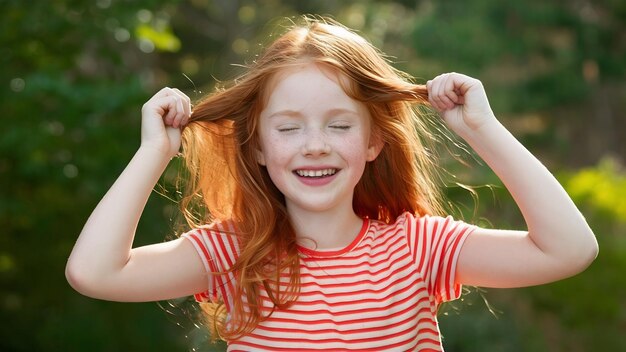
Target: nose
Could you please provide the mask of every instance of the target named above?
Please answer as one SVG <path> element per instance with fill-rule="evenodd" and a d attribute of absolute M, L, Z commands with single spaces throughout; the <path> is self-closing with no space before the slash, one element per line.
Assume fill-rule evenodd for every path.
<path fill-rule="evenodd" d="M 330 153 L 331 148 L 327 142 L 325 134 L 321 131 L 317 130 L 310 130 L 305 133 L 302 147 L 302 151 L 303 155 L 308 156 L 317 156 L 324 155 Z"/>

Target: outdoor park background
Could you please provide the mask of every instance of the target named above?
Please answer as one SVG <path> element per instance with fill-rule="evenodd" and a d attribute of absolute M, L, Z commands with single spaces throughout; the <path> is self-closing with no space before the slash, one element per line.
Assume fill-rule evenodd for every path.
<path fill-rule="evenodd" d="M 88 215 L 139 146 L 140 108 L 144 101 L 162 86 L 179 87 L 196 100 L 216 82 L 231 79 L 242 69 L 236 65 L 251 61 L 281 18 L 305 13 L 328 14 L 358 31 L 391 56 L 396 66 L 424 80 L 443 72 L 459 71 L 483 80 L 495 112 L 506 126 L 556 174 L 589 220 L 600 242 L 600 255 L 588 270 L 573 278 L 545 286 L 512 290 L 472 289 L 463 299 L 443 307 L 440 318 L 446 351 L 626 351 L 626 127 L 626 2 L 618 0 L 436 1 L 252 1 L 214 0 L 158 1 L 154 0 L 38 1 L 0 0 L 0 309 L 0 351 L 222 351 L 224 346 L 208 344 L 205 331 L 193 323 L 194 305 L 188 300 L 141 304 L 103 302 L 80 296 L 67 285 L 64 275 L 65 260 Z M 449 157 L 445 166 L 459 178 L 446 180 L 453 206 L 467 218 L 489 222 L 492 226 L 518 228 L 524 224 L 511 199 L 491 172 L 469 155 L 462 156 L 467 166 Z M 176 204 L 158 192 L 152 197 L 139 227 L 137 245 L 160 241 L 172 233 L 176 218 Z M 172 198 L 172 181 L 177 172 L 175 161 L 162 180 L 161 186 Z M 479 202 L 453 182 L 475 186 Z"/>

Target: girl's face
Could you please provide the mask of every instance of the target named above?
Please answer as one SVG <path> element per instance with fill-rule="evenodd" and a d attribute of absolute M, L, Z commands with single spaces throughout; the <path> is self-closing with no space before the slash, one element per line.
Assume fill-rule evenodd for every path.
<path fill-rule="evenodd" d="M 268 89 L 272 89 L 265 107 L 261 113 L 258 128 L 260 143 L 258 162 L 266 167 L 273 182 L 284 195 L 289 213 L 300 212 L 322 212 L 338 210 L 342 207 L 352 207 L 353 191 L 363 173 L 366 162 L 374 160 L 383 146 L 371 137 L 370 114 L 365 106 L 346 95 L 339 83 L 339 79 L 347 79 L 320 65 L 308 63 L 286 69 L 277 75 Z"/>

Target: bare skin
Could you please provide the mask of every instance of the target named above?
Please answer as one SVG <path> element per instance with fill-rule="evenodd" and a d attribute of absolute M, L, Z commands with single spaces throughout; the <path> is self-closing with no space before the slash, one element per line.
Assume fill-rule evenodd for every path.
<path fill-rule="evenodd" d="M 170 160 L 177 152 L 180 146 L 180 126 L 185 126 L 191 110 L 189 98 L 176 89 L 164 88 L 145 103 L 142 109 L 142 138 L 140 147 L 128 165 L 94 210 L 84 227 L 69 258 L 66 268 L 66 275 L 69 282 L 79 293 L 96 298 L 117 301 L 152 301 L 184 296 L 203 291 L 207 286 L 207 278 L 200 260 L 191 244 L 181 239 L 132 249 L 136 227 L 149 195 Z"/>
<path fill-rule="evenodd" d="M 597 255 L 598 249 L 594 235 L 585 220 L 561 186 L 545 167 L 503 127 L 493 114 L 480 81 L 460 74 L 449 73 L 437 77 L 427 83 L 431 103 L 452 130 L 467 141 L 501 179 L 513 196 L 525 219 L 528 231 L 477 229 L 464 243 L 457 262 L 457 283 L 488 287 L 516 287 L 540 284 L 557 280 L 573 275 L 585 269 Z M 136 226 L 151 191 L 171 158 L 180 148 L 180 128 L 185 125 L 190 114 L 189 98 L 178 90 L 166 88 L 153 96 L 142 108 L 142 143 L 132 160 L 92 213 L 81 233 L 67 263 L 66 274 L 69 283 L 80 293 L 96 298 L 119 301 L 151 301 L 187 296 L 207 289 L 207 277 L 200 259 L 189 241 L 181 239 L 132 249 Z M 331 236 L 344 230 L 359 228 L 349 201 L 336 201 L 334 210 L 341 211 L 346 224 L 331 222 L 333 212 L 308 210 L 316 223 L 337 226 L 323 231 Z M 298 200 L 298 210 L 291 214 L 298 233 L 307 236 L 306 229 L 313 225 L 299 215 L 305 204 Z M 312 133 L 310 144 L 323 143 L 323 153 L 334 153 L 333 145 L 326 134 Z M 285 91 L 303 90 L 308 83 L 295 80 Z M 319 238 L 317 242 L 330 246 L 346 243 L 332 238 Z M 317 99 L 332 99 L 321 94 Z"/>
<path fill-rule="evenodd" d="M 597 255 L 598 247 L 595 237 L 582 215 L 553 175 L 520 143 L 503 127 L 492 112 L 484 90 L 480 81 L 457 73 L 450 73 L 439 76 L 427 84 L 432 106 L 439 111 L 449 127 L 466 141 L 500 178 L 513 197 L 525 219 L 529 231 L 511 231 L 480 229 L 467 238 L 459 256 L 456 279 L 458 283 L 490 287 L 516 287 L 542 284 L 571 276 L 585 269 Z"/>

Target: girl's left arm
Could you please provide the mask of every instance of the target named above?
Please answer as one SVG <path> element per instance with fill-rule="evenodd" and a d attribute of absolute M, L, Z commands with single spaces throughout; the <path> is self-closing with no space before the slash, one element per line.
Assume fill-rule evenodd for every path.
<path fill-rule="evenodd" d="M 582 214 L 556 179 L 495 117 L 491 109 L 481 82 L 467 76 L 455 73 L 449 73 L 437 77 L 427 83 L 430 103 L 438 110 L 449 127 L 466 141 L 500 178 L 520 209 L 529 231 L 494 230 L 479 228 L 467 238 L 461 250 L 457 264 L 456 283 L 487 287 L 516 287 L 534 285 L 555 281 L 574 275 L 584 270 L 597 257 L 598 245 L 594 235 Z"/>

